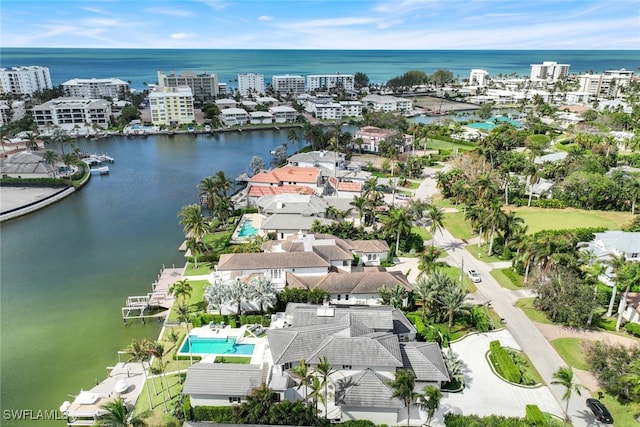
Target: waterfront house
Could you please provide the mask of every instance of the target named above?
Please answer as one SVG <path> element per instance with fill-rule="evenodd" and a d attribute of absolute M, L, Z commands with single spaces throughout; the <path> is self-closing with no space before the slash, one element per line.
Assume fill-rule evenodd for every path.
<path fill-rule="evenodd" d="M 408 151 L 412 149 L 414 140 L 413 136 L 409 135 L 399 135 L 396 130 L 390 129 L 384 129 L 373 126 L 365 126 L 356 131 L 352 141 L 361 140 L 362 144 L 358 144 L 358 150 L 362 150 L 373 153 L 379 153 L 379 145 L 383 140 L 390 144 L 395 138 L 399 140 L 398 150 L 400 153 Z"/>
<path fill-rule="evenodd" d="M 268 112 L 260 111 L 253 111 L 249 113 L 249 121 L 251 125 L 258 124 L 256 125 L 263 124 L 272 124 L 274 119 L 273 114 Z M 230 110 L 225 110 L 228 111 Z"/>
<path fill-rule="evenodd" d="M 322 150 L 320 151 L 316 151 L 296 153 L 288 158 L 288 165 L 300 167 L 309 167 L 324 168 L 330 171 L 342 170 L 346 168 L 346 159 L 345 154 L 331 151 Z"/>
<path fill-rule="evenodd" d="M 4 177 L 25 178 L 53 178 L 57 177 L 57 169 L 52 165 L 44 161 L 43 156 L 27 151 L 23 151 L 12 154 L 5 158 L 0 159 L 0 176 Z"/>
<path fill-rule="evenodd" d="M 249 121 L 249 115 L 246 110 L 239 108 L 226 108 L 221 111 L 218 117 L 223 124 L 228 127 L 232 126 L 241 125 L 239 126 L 246 125 Z"/>
<path fill-rule="evenodd" d="M 268 111 L 273 115 L 275 123 L 295 123 L 297 119 L 298 115 L 297 111 L 293 108 L 288 106 L 271 106 Z"/>
<path fill-rule="evenodd" d="M 182 393 L 189 396 L 192 407 L 201 406 L 227 406 L 244 402 L 253 389 L 260 386 L 263 380 L 263 371 L 260 365 L 199 362 L 189 366 L 184 384 Z"/>
<path fill-rule="evenodd" d="M 215 105 L 221 110 L 227 109 L 230 108 L 237 108 L 237 103 L 234 99 L 230 98 L 223 98 L 221 99 L 216 99 L 215 101 Z"/>
<path fill-rule="evenodd" d="M 259 198 L 266 195 L 271 195 L 287 193 L 308 194 L 321 194 L 322 190 L 322 178 L 320 168 L 311 168 L 287 166 L 282 168 L 277 168 L 267 172 L 261 172 L 251 177 L 248 182 L 247 196 L 249 205 L 254 207 Z"/>
<path fill-rule="evenodd" d="M 333 422 L 351 420 L 369 420 L 377 424 L 398 425 L 406 416 L 406 408 L 400 400 L 393 398 L 393 390 L 389 384 L 393 379 L 397 369 L 413 369 L 417 371 L 416 391 L 425 384 L 440 385 L 450 379 L 438 343 L 414 343 L 416 330 L 400 310 L 388 306 L 368 307 L 341 307 L 328 304 L 318 305 L 289 303 L 285 312 L 274 315 L 271 328 L 267 334 L 273 365 L 270 385 L 283 384 L 286 377 L 296 379 L 289 371 L 304 359 L 312 370 L 323 360 L 327 360 L 335 371 L 328 377 L 326 402 L 319 404 Z M 303 399 L 305 386 L 296 385 L 289 388 L 283 395 L 292 400 Z"/>

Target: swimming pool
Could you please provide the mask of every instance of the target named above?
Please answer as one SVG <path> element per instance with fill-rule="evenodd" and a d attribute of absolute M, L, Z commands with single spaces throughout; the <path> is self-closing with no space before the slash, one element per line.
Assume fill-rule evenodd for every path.
<path fill-rule="evenodd" d="M 497 127 L 497 125 L 493 123 L 485 122 L 478 122 L 474 123 L 471 123 L 466 126 L 477 129 L 490 130 L 491 130 Z"/>
<path fill-rule="evenodd" d="M 259 230 L 253 226 L 252 221 L 251 219 L 246 219 L 239 230 L 238 237 L 251 237 L 256 236 Z"/>
<path fill-rule="evenodd" d="M 232 355 L 245 355 L 249 356 L 253 354 L 255 344 L 236 344 L 236 338 L 211 338 L 191 336 L 189 340 L 185 340 L 180 350 L 180 353 L 185 354 L 189 354 L 189 343 L 191 343 L 191 353 L 196 354 L 209 354 Z"/>

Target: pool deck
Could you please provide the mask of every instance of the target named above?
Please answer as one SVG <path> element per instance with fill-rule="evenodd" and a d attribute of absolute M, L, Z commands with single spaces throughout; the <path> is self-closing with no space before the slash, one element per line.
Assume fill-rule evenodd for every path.
<path fill-rule="evenodd" d="M 213 328 L 209 326 L 205 326 L 194 328 L 190 331 L 190 336 L 201 338 L 235 338 L 237 344 L 252 344 L 255 346 L 251 358 L 250 364 L 261 365 L 265 364 L 266 338 L 244 337 L 246 329 L 249 325 L 244 325 L 239 328 L 232 328 L 229 326 Z M 216 356 L 229 356 L 224 354 L 204 354 L 192 353 L 195 355 L 202 356 L 201 362 L 209 363 L 213 363 Z M 185 356 L 190 354 L 179 352 L 178 354 Z M 180 348 L 185 344 L 183 342 Z"/>
<path fill-rule="evenodd" d="M 252 213 L 250 214 L 244 214 L 241 218 L 232 235 L 230 241 L 233 244 L 239 244 L 248 242 L 253 236 L 240 236 L 239 234 L 245 222 L 248 220 L 252 222 L 252 224 L 257 225 L 256 227 L 258 231 L 256 235 L 262 235 L 265 233 L 259 229 L 262 222 L 261 216 L 257 213 Z"/>

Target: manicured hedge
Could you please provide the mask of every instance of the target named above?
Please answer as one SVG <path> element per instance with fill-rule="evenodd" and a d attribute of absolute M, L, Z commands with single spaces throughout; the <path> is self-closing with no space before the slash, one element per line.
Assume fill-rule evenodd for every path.
<path fill-rule="evenodd" d="M 490 341 L 490 359 L 499 375 L 500 375 L 508 381 L 519 384 L 521 379 L 521 374 L 519 370 L 508 353 L 502 348 L 498 340 Z"/>
<path fill-rule="evenodd" d="M 627 323 L 625 326 L 625 330 L 632 335 L 640 337 L 640 324 L 634 323 Z"/>
<path fill-rule="evenodd" d="M 546 417 L 537 405 L 526 405 L 526 412 L 525 419 L 530 423 L 535 426 L 543 426 L 547 425 Z"/>
<path fill-rule="evenodd" d="M 234 419 L 232 409 L 232 407 L 228 406 L 224 407 L 210 406 L 197 406 L 193 408 L 194 418 L 195 421 L 210 421 L 218 423 L 234 423 Z"/>
<path fill-rule="evenodd" d="M 223 322 L 227 325 L 234 327 L 247 324 L 251 325 L 254 324 L 259 324 L 266 327 L 270 326 L 270 316 L 266 315 L 265 316 L 259 315 L 242 315 L 239 317 L 239 321 L 232 315 L 204 314 L 192 316 L 191 322 L 194 327 L 207 326 L 212 322 L 217 325 L 221 324 Z"/>

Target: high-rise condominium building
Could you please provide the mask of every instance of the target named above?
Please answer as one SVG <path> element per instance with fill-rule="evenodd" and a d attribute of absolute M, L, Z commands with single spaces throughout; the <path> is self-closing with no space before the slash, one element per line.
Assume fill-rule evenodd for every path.
<path fill-rule="evenodd" d="M 272 76 L 272 86 L 275 91 L 282 94 L 300 94 L 305 92 L 305 80 L 303 76 L 297 75 L 281 75 L 277 76 Z"/>
<path fill-rule="evenodd" d="M 125 99 L 126 95 L 129 91 L 129 84 L 122 80 L 113 78 L 101 79 L 92 78 L 90 79 L 81 79 L 77 78 L 68 81 L 62 84 L 66 96 L 73 97 L 91 98 L 96 99 L 96 98 Z"/>
<path fill-rule="evenodd" d="M 336 74 L 332 75 L 307 75 L 307 91 L 340 89 L 350 91 L 354 90 L 354 75 L 346 74 Z"/>
<path fill-rule="evenodd" d="M 35 92 L 53 88 L 50 75 L 49 68 L 40 66 L 21 66 L 23 67 L 4 68 L 0 68 L 0 92 L 5 93 L 11 93 L 15 95 L 31 95 Z"/>
<path fill-rule="evenodd" d="M 249 96 L 250 94 L 259 95 L 264 94 L 265 89 L 264 78 L 264 74 L 259 74 L 250 73 L 246 74 L 238 74 L 238 90 L 241 96 Z"/>
<path fill-rule="evenodd" d="M 174 88 L 187 86 L 191 89 L 194 99 L 202 102 L 211 101 L 215 99 L 219 93 L 218 75 L 214 74 L 208 74 L 204 72 L 199 74 L 192 71 L 185 71 L 178 75 L 173 72 L 167 75 L 158 70 L 158 87 L 170 87 Z"/>
<path fill-rule="evenodd" d="M 541 64 L 531 64 L 531 69 L 530 80 L 535 81 L 542 81 L 553 82 L 567 78 L 570 65 L 568 64 L 559 64 L 555 62 L 546 61 Z"/>
<path fill-rule="evenodd" d="M 152 124 L 158 126 L 173 126 L 192 123 L 195 119 L 194 110 L 194 98 L 191 90 L 188 86 L 176 87 L 178 88 L 168 87 L 159 87 L 154 91 L 149 94 L 149 101 Z"/>

